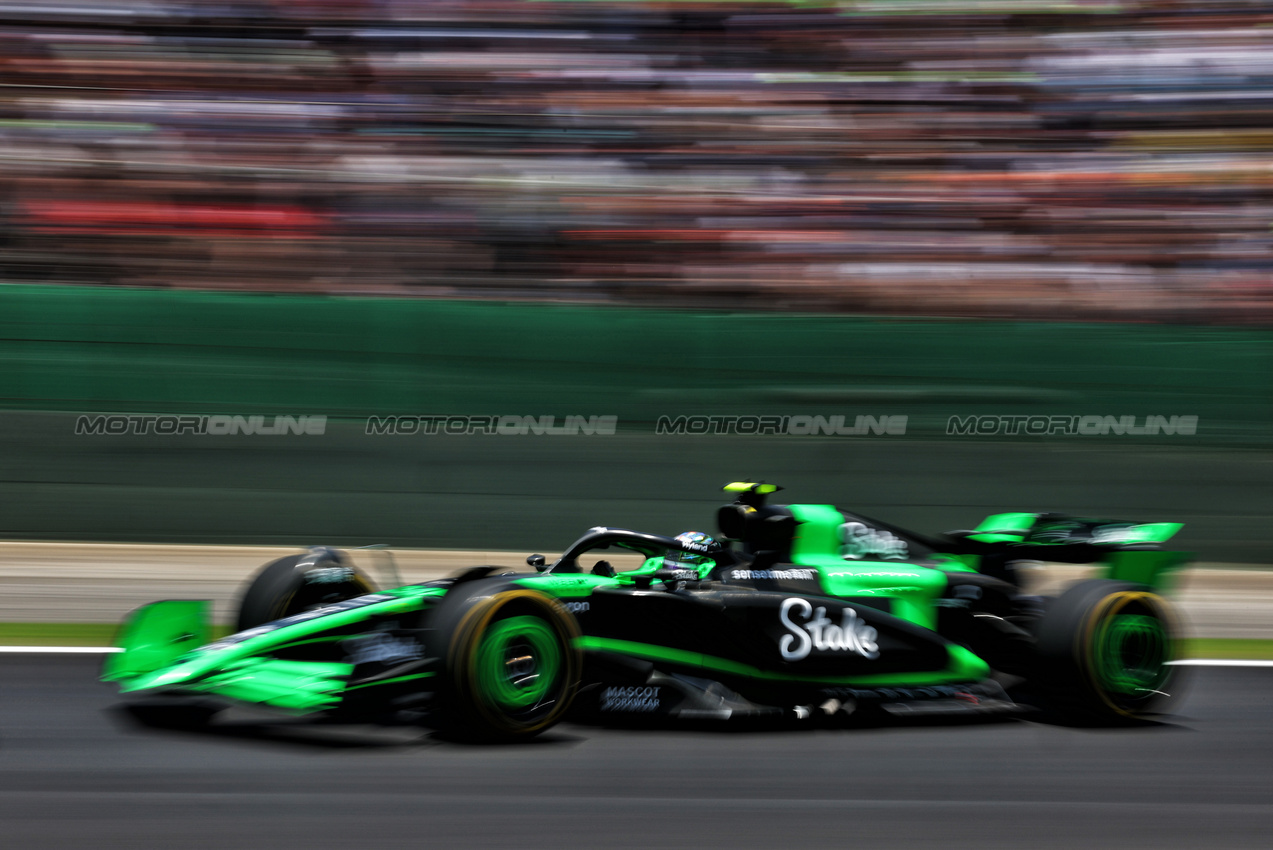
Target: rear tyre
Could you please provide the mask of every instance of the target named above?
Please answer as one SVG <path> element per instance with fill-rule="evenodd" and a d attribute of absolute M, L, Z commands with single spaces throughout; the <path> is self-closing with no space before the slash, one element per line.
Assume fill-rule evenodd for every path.
<path fill-rule="evenodd" d="M 1147 586 L 1108 580 L 1090 580 L 1071 587 L 1048 610 L 1040 622 L 1037 647 L 1040 665 L 1040 684 L 1051 694 L 1053 705 L 1070 718 L 1085 723 L 1112 724 L 1142 721 L 1164 713 L 1178 694 L 1180 685 L 1176 667 L 1169 666 L 1177 631 L 1169 603 Z"/>
<path fill-rule="evenodd" d="M 374 592 L 375 588 L 371 580 L 351 565 L 342 553 L 331 549 L 315 549 L 303 555 L 285 557 L 265 565 L 248 585 L 241 599 L 236 629 L 240 631 L 315 608 Z"/>
<path fill-rule="evenodd" d="M 508 741 L 529 738 L 556 724 L 570 707 L 577 689 L 583 662 L 575 641 L 580 633 L 572 615 L 558 601 L 526 589 L 511 589 L 472 599 L 451 635 L 445 658 L 443 700 L 445 725 L 453 732 L 467 738 Z"/>

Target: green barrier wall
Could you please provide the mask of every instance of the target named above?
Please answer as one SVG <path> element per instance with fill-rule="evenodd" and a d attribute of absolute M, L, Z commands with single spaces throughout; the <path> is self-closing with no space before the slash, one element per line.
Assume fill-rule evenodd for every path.
<path fill-rule="evenodd" d="M 1034 413 L 1199 415 L 1199 440 L 1264 442 L 1273 408 L 1273 332 L 1155 325 L 1055 324 L 741 313 L 709 313 L 556 305 L 13 286 L 0 286 L 0 403 L 11 409 L 300 413 L 355 416 L 371 413 L 608 413 L 636 423 L 670 412 L 903 414 Z"/>
<path fill-rule="evenodd" d="M 1270 543 L 1269 451 L 1273 334 L 1266 330 L 1151 325 L 1059 324 L 676 311 L 565 305 L 231 294 L 8 285 L 0 291 L 0 535 L 31 538 L 374 542 L 420 545 L 561 548 L 581 529 L 599 523 L 671 532 L 709 524 L 719 484 L 748 475 L 784 483 L 798 501 L 831 501 L 934 530 L 969 526 L 994 511 L 1048 509 L 1190 523 L 1185 542 L 1211 559 L 1267 560 Z M 333 418 L 322 437 L 75 436 L 76 413 L 111 412 L 326 415 Z M 361 418 L 373 414 L 617 415 L 614 437 L 367 436 Z M 905 436 L 833 437 L 655 436 L 655 419 L 681 414 L 908 416 Z M 944 429 L 951 415 L 1198 415 L 1194 436 L 949 436 Z"/>

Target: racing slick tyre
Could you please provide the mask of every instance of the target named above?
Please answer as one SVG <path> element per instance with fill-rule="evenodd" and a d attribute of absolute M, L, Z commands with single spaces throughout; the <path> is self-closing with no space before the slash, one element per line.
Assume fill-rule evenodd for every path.
<path fill-rule="evenodd" d="M 1081 582 L 1068 589 L 1048 608 L 1039 625 L 1037 645 L 1041 684 L 1050 693 L 1052 705 L 1069 718 L 1083 723 L 1116 724 L 1143 721 L 1166 711 L 1174 693 L 1178 692 L 1177 668 L 1167 665 L 1172 659 L 1176 628 L 1169 603 L 1146 585 L 1098 579 Z"/>
<path fill-rule="evenodd" d="M 246 588 L 240 602 L 236 630 L 240 631 L 315 608 L 374 592 L 375 588 L 371 580 L 352 566 L 339 551 L 322 548 L 312 550 L 305 554 L 281 558 L 264 566 Z"/>
<path fill-rule="evenodd" d="M 573 616 L 556 600 L 528 589 L 510 588 L 464 598 L 447 619 L 454 623 L 443 657 L 443 679 L 439 695 L 442 708 L 442 726 L 450 733 L 475 740 L 506 741 L 529 738 L 559 722 L 574 699 L 582 669 L 582 656 L 575 643 L 580 633 Z"/>

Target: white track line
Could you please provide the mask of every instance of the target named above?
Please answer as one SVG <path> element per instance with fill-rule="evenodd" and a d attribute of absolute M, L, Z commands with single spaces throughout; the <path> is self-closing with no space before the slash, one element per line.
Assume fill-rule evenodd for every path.
<path fill-rule="evenodd" d="M 105 654 L 116 653 L 122 650 L 115 647 L 58 646 L 0 646 L 0 653 L 45 654 Z"/>
<path fill-rule="evenodd" d="M 1237 659 L 1186 659 L 1170 662 L 1168 664 L 1184 666 L 1232 667 L 1273 667 L 1273 660 Z"/>

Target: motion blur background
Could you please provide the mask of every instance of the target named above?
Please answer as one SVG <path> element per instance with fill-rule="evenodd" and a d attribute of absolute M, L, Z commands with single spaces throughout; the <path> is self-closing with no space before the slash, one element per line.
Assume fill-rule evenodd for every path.
<path fill-rule="evenodd" d="M 245 577 L 294 546 L 396 544 L 404 577 L 420 580 L 463 565 L 560 550 L 591 525 L 710 531 L 721 483 L 751 476 L 787 486 L 781 500 L 832 503 L 922 531 L 968 528 L 990 513 L 1017 509 L 1187 523 L 1177 542 L 1207 566 L 1181 575 L 1177 597 L 1198 657 L 1273 657 L 1273 572 L 1273 507 L 1273 0 L 906 0 L 638 2 L 471 0 L 0 0 L 0 644 L 106 644 L 127 611 L 159 598 L 212 598 L 217 623 L 232 622 Z M 123 729 L 94 657 L 4 654 L 0 666 L 0 813 L 9 847 L 176 848 L 451 847 L 808 847 L 1267 848 L 1270 816 L 1269 670 L 1202 670 L 1180 716 L 1161 726 L 1112 731 L 1023 723 L 816 731 L 645 733 L 563 726 L 529 746 L 466 748 L 404 728 L 375 733 L 226 722 L 207 735 Z M 366 434 L 368 415 L 617 416 L 613 435 Z M 78 417 L 105 414 L 326 417 L 324 434 L 75 434 Z M 906 417 L 905 434 L 659 435 L 660 416 Z M 1198 417 L 1190 433 L 947 433 L 952 416 L 1130 417 Z M 355 558 L 385 580 L 371 552 Z"/>
<path fill-rule="evenodd" d="M 831 501 L 930 530 L 969 526 L 993 510 L 1033 509 L 1188 522 L 1182 541 L 1210 560 L 1262 562 L 1270 551 L 1273 279 L 1273 3 L 1241 0 L 851 0 L 839 2 L 538 2 L 534 0 L 183 2 L 0 2 L 0 533 L 9 538 L 556 548 L 598 522 L 671 533 L 708 522 L 719 483 L 748 475 L 786 484 L 794 501 Z M 325 436 L 75 436 L 78 413 L 327 415 Z M 367 414 L 618 415 L 615 436 L 367 436 Z M 681 415 L 907 415 L 905 436 L 656 436 L 657 417 Z M 947 435 L 949 417 L 979 415 L 1199 416 L 1195 435 Z"/>

